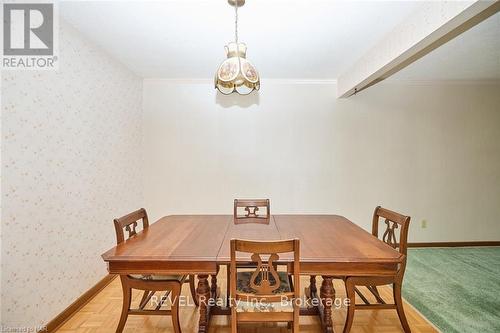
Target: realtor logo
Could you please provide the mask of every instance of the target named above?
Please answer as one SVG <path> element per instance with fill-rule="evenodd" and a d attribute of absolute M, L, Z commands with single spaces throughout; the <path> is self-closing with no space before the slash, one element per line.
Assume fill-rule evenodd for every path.
<path fill-rule="evenodd" d="M 54 3 L 3 3 L 3 48 L 2 69 L 56 69 L 57 56 L 55 54 L 55 44 L 56 18 L 54 14 Z"/>

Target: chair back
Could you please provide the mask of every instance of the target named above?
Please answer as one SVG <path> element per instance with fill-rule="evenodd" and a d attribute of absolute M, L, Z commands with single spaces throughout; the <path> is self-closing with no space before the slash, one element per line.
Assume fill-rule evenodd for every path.
<path fill-rule="evenodd" d="M 234 219 L 242 219 L 255 218 L 270 219 L 270 199 L 234 199 Z M 260 215 L 259 213 L 262 208 L 266 209 L 265 215 Z M 242 215 L 239 212 L 239 208 L 243 208 L 244 212 L 247 212 Z"/>
<path fill-rule="evenodd" d="M 277 302 L 281 301 L 283 296 L 290 300 L 300 297 L 300 243 L 299 239 L 284 240 L 276 241 L 256 241 L 232 239 L 230 244 L 231 248 L 230 279 L 231 295 L 234 300 L 243 299 L 248 301 L 250 299 L 258 301 L 271 302 Z M 236 252 L 251 254 L 251 262 L 255 264 L 253 272 L 250 279 L 250 288 L 254 290 L 254 293 L 246 293 L 237 290 L 237 267 Z M 287 276 L 293 273 L 293 291 L 289 292 L 279 292 L 281 281 L 277 271 L 281 253 L 293 253 L 293 262 L 286 265 L 287 271 Z"/>
<path fill-rule="evenodd" d="M 374 212 L 372 226 L 372 235 L 378 238 L 379 236 L 379 220 L 382 218 L 387 227 L 382 235 L 382 241 L 394 248 L 399 250 L 400 253 L 406 255 L 408 246 L 407 242 L 409 229 L 410 217 L 398 213 L 381 207 L 382 206 L 377 206 Z M 398 234 L 395 229 L 400 229 Z"/>
<path fill-rule="evenodd" d="M 146 209 L 142 208 L 119 218 L 114 219 L 114 224 L 116 233 L 117 243 L 118 244 L 122 243 L 125 239 L 124 232 L 124 228 L 128 233 L 127 239 L 137 234 L 136 229 L 138 225 L 138 221 L 142 219 L 143 231 L 149 227 L 149 223 L 147 214 Z"/>

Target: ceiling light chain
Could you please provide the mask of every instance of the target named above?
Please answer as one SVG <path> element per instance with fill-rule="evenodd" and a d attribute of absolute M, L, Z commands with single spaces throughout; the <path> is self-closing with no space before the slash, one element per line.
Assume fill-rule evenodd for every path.
<path fill-rule="evenodd" d="M 235 8 L 235 42 L 238 43 L 238 6 L 234 6 Z"/>
<path fill-rule="evenodd" d="M 238 33 L 238 3 L 236 3 L 235 8 L 235 38 L 236 48 L 236 52 L 239 56 L 240 51 L 239 53 Z M 241 71 L 241 57 L 238 56 L 238 67 Z"/>

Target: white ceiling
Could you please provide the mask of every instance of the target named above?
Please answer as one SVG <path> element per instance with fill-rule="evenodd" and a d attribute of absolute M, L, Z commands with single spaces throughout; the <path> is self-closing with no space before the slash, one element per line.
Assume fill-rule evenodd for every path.
<path fill-rule="evenodd" d="M 239 30 L 240 40 L 248 45 L 247 57 L 258 69 L 262 77 L 286 79 L 335 79 L 359 57 L 421 4 L 410 1 L 325 1 L 303 0 L 247 0 L 245 5 L 239 11 L 240 26 Z M 65 1 L 60 4 L 60 12 L 63 18 L 140 76 L 144 77 L 181 78 L 212 78 L 217 67 L 225 58 L 224 45 L 234 39 L 234 9 L 228 5 L 226 0 L 185 1 L 145 1 L 81 2 Z"/>
<path fill-rule="evenodd" d="M 247 58 L 255 65 L 263 78 L 290 79 L 335 79 L 360 57 L 421 5 L 419 1 L 331 1 L 309 0 L 246 0 L 246 5 L 239 10 L 240 25 L 239 32 L 240 40 L 248 45 Z M 217 67 L 225 58 L 224 45 L 234 39 L 234 9 L 228 5 L 226 0 L 169 0 L 163 1 L 67 1 L 60 3 L 60 12 L 63 18 L 137 74 L 146 78 L 195 79 L 212 78 Z M 409 80 L 464 80 L 500 79 L 500 13 L 492 17 L 424 57 L 395 75 L 390 79 Z"/>
<path fill-rule="evenodd" d="M 495 80 L 500 79 L 500 13 L 497 13 L 484 21 L 428 54 L 394 75 L 390 79 L 405 80 Z"/>

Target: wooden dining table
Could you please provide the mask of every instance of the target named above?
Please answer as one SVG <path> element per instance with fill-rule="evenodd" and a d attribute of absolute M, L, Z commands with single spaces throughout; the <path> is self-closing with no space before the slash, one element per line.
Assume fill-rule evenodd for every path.
<path fill-rule="evenodd" d="M 215 299 L 217 291 L 217 275 L 219 266 L 230 262 L 230 240 L 234 238 L 256 240 L 278 240 L 300 238 L 300 273 L 311 276 L 309 290 L 316 306 L 302 309 L 300 315 L 318 315 L 321 319 L 323 332 L 333 332 L 332 312 L 335 296 L 332 278 L 342 276 L 381 276 L 394 275 L 403 259 L 400 253 L 343 216 L 333 215 L 273 215 L 268 219 L 246 220 L 242 222 L 234 219 L 232 215 L 171 215 L 160 219 L 133 237 L 105 252 L 102 256 L 111 274 L 194 274 L 198 276 L 197 295 L 206 300 Z M 213 302 L 200 302 L 199 333 L 207 333 L 211 315 L 230 315 L 229 308 L 217 305 Z M 322 283 L 318 295 L 315 276 L 322 276 Z M 238 261 L 247 262 L 249 258 L 237 257 Z M 285 256 L 279 259 L 284 262 L 293 259 Z"/>

